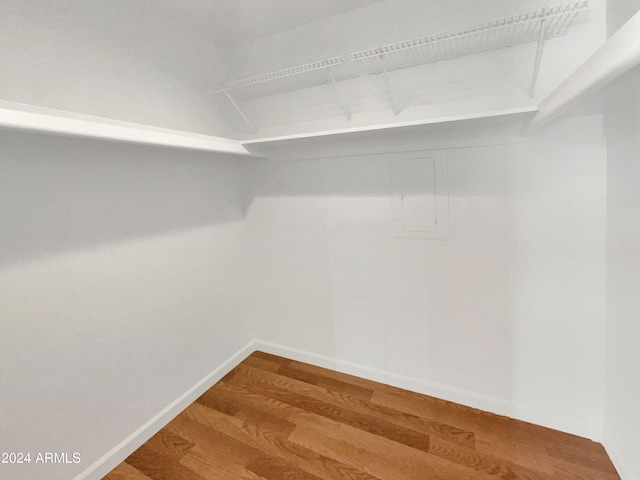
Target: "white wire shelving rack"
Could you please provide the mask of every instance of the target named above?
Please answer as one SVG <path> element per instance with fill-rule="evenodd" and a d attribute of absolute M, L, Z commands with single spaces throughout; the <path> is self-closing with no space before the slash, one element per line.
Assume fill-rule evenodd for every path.
<path fill-rule="evenodd" d="M 568 32 L 578 15 L 590 8 L 588 0 L 581 0 L 564 6 L 544 8 L 531 12 L 446 32 L 424 36 L 405 41 L 380 46 L 351 53 L 348 63 L 341 57 L 335 57 L 222 84 L 212 90 L 211 94 L 224 94 L 255 134 L 256 130 L 244 114 L 236 100 L 266 96 L 323 84 L 330 84 L 334 95 L 346 117 L 350 120 L 350 112 L 340 94 L 338 82 L 356 76 L 368 74 L 383 74 L 394 115 L 399 114 L 389 73 L 391 71 L 528 43 L 537 43 L 529 94 L 533 98 L 535 91 L 545 43 L 548 39 L 564 35 Z"/>
<path fill-rule="evenodd" d="M 537 42 L 537 47 L 529 96 L 534 97 L 545 41 L 551 38 L 565 35 L 580 13 L 590 8 L 587 0 L 552 8 L 543 8 L 536 11 L 489 22 L 473 26 L 404 41 L 351 53 L 351 61 L 361 64 L 361 71 L 368 73 L 383 73 L 394 112 L 398 114 L 388 71 L 445 60 L 526 43 Z"/>

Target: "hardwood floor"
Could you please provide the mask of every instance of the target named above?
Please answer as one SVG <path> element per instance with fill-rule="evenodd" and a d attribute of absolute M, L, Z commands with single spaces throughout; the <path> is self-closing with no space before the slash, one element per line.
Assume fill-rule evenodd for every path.
<path fill-rule="evenodd" d="M 351 376 L 256 351 L 104 478 L 108 480 L 421 480 L 549 480 L 620 480 L 602 446 L 589 440 Z"/>

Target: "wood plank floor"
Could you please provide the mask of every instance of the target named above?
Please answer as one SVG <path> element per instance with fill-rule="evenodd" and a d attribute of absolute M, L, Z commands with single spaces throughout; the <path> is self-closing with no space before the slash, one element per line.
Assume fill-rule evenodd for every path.
<path fill-rule="evenodd" d="M 602 445 L 585 439 L 366 380 L 256 351 L 104 478 L 111 480 L 444 480 L 620 480 Z"/>

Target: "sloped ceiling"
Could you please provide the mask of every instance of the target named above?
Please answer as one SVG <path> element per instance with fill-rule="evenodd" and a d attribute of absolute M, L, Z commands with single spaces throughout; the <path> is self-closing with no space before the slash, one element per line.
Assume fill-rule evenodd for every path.
<path fill-rule="evenodd" d="M 224 58 L 226 50 L 255 41 L 262 37 L 279 33 L 382 1 L 378 0 L 155 0 L 65 0 L 54 2 L 47 0 L 3 0 L 0 4 L 0 16 L 13 16 L 25 21 L 41 18 L 51 25 L 59 24 L 60 36 L 72 25 L 74 29 L 81 28 L 140 56 L 144 60 L 197 87 L 208 86 L 220 80 L 216 72 L 227 63 Z"/>
<path fill-rule="evenodd" d="M 282 32 L 379 2 L 384 0 L 154 0 L 67 0 L 64 5 L 74 15 L 91 25 L 101 26 L 121 35 L 126 34 L 130 40 L 145 41 L 152 39 L 158 41 L 171 35 L 171 30 L 165 30 L 168 24 L 180 25 L 196 35 L 206 35 L 210 41 L 221 47 L 230 48 L 254 41 L 260 38 Z"/>
<path fill-rule="evenodd" d="M 200 25 L 203 29 L 208 30 L 216 43 L 224 47 L 233 47 L 288 30 L 379 2 L 384 0 L 214 0 L 159 0 L 156 4 L 156 8 L 164 9 L 181 18 L 186 22 Z"/>

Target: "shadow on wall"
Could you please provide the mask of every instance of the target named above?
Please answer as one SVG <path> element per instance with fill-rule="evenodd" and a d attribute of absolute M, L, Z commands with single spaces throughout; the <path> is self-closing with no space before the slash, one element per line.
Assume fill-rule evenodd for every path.
<path fill-rule="evenodd" d="M 399 193 L 392 178 L 404 170 L 403 161 L 409 159 L 423 159 L 446 158 L 452 150 L 496 146 L 516 145 L 528 141 L 519 135 L 520 121 L 529 118 L 529 113 L 515 115 L 508 119 L 498 118 L 429 125 L 420 125 L 339 135 L 302 138 L 293 140 L 268 142 L 246 145 L 252 154 L 268 158 L 268 162 L 260 159 L 246 162 L 242 177 L 243 187 L 243 212 L 247 214 L 256 198 L 310 197 L 383 198 L 388 200 Z M 488 178 L 486 184 L 478 182 L 466 182 L 464 195 L 492 196 L 503 180 L 504 170 L 498 170 Z M 434 194 L 434 185 L 418 181 L 407 181 L 403 187 L 403 194 Z"/>
<path fill-rule="evenodd" d="M 0 139 L 0 266 L 83 248 L 161 233 L 172 232 L 228 222 L 242 218 L 239 196 L 237 160 L 227 155 L 71 138 L 20 132 L 1 131 Z"/>

